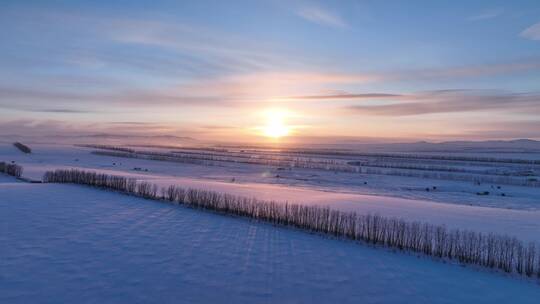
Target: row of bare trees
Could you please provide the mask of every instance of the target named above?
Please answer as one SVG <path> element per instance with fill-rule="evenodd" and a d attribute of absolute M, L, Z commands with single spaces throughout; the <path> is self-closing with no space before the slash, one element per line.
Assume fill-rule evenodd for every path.
<path fill-rule="evenodd" d="M 213 166 L 215 162 L 211 161 L 189 158 L 172 157 L 157 155 L 143 155 L 138 153 L 134 153 L 117 151 L 92 151 L 91 153 L 95 155 L 116 157 L 127 158 L 145 159 L 150 160 L 163 161 L 167 161 L 171 162 L 191 164 L 207 166 Z"/>
<path fill-rule="evenodd" d="M 457 173 L 448 172 L 413 170 L 407 170 L 391 168 L 358 167 L 357 173 L 368 174 L 372 174 L 396 176 L 421 178 L 426 179 L 448 180 L 455 181 L 462 181 L 478 183 L 484 183 L 504 185 L 510 185 L 530 187 L 540 187 L 540 181 L 535 178 L 529 178 L 531 179 L 506 176 Z"/>
<path fill-rule="evenodd" d="M 286 161 L 274 160 L 252 159 L 229 159 L 207 155 L 190 155 L 175 153 L 166 153 L 146 151 L 131 152 L 113 151 L 93 151 L 92 154 L 106 156 L 143 159 L 193 164 L 209 166 L 213 166 L 220 162 L 229 162 L 264 165 L 280 167 L 285 167 L 302 168 L 343 172 L 350 173 L 371 174 L 410 177 L 443 180 L 466 181 L 480 183 L 485 183 L 534 187 L 540 187 L 540 181 L 536 179 L 531 179 L 497 175 L 477 174 L 446 172 L 426 170 L 421 170 L 411 167 L 406 169 L 390 167 L 388 168 L 381 168 L 369 166 L 355 166 L 346 164 L 313 162 L 308 160 Z"/>
<path fill-rule="evenodd" d="M 524 176 L 524 172 L 529 172 L 533 173 L 534 171 L 517 167 L 513 168 L 470 168 L 467 166 L 458 166 L 434 164 L 426 163 L 398 161 L 396 162 L 388 162 L 384 160 L 365 160 L 363 161 L 350 161 L 346 163 L 352 166 L 399 169 L 423 171 L 448 172 L 463 173 L 467 173 L 481 175 L 515 176 Z"/>
<path fill-rule="evenodd" d="M 510 236 L 480 233 L 461 229 L 448 229 L 444 226 L 418 222 L 409 222 L 402 219 L 385 217 L 378 215 L 360 215 L 353 212 L 345 212 L 324 207 L 274 202 L 236 196 L 207 190 L 189 189 L 176 186 L 171 186 L 159 189 L 156 185 L 146 182 L 138 182 L 134 179 L 78 170 L 57 170 L 44 173 L 44 182 L 82 184 L 121 192 L 150 199 L 163 200 L 193 208 L 211 210 L 232 215 L 247 217 L 275 224 L 295 227 L 301 229 L 348 239 L 356 240 L 406 251 L 415 252 L 438 258 L 458 261 L 462 263 L 476 265 L 531 277 L 535 276 L 540 278 L 540 246 L 534 242 L 527 243 Z"/>
<path fill-rule="evenodd" d="M 2 173 L 19 178 L 21 177 L 23 170 L 24 169 L 20 166 L 16 164 L 3 162 L 0 162 L 0 173 Z"/>
<path fill-rule="evenodd" d="M 304 157 L 294 157 L 283 155 L 262 155 L 247 153 L 227 151 L 222 149 L 208 148 L 203 149 L 199 148 L 187 149 L 189 148 L 176 148 L 171 153 L 145 150 L 136 150 L 124 147 L 111 145 L 85 144 L 78 146 L 118 152 L 127 152 L 125 154 L 100 151 L 93 151 L 92 154 L 103 155 L 108 155 L 122 157 L 148 158 L 158 160 L 177 160 L 185 162 L 181 160 L 193 160 L 240 163 L 257 164 L 287 167 L 298 167 L 335 170 L 344 168 L 349 171 L 354 171 L 354 167 L 348 166 L 345 161 L 332 159 L 324 159 Z M 128 155 L 127 153 L 132 153 L 135 155 Z"/>
<path fill-rule="evenodd" d="M 386 153 L 364 152 L 329 150 L 324 149 L 322 150 L 288 149 L 281 149 L 282 153 L 299 154 L 324 155 L 331 155 L 353 157 L 367 157 L 390 158 L 417 159 L 422 160 L 440 160 L 459 161 L 476 162 L 499 163 L 519 164 L 540 165 L 540 160 L 536 159 L 499 158 L 493 157 L 467 156 L 442 154 L 424 154 L 402 153 Z M 255 152 L 260 150 L 251 150 Z"/>
<path fill-rule="evenodd" d="M 264 163 L 265 160 L 272 161 L 290 162 L 292 166 L 296 162 L 305 162 L 329 165 L 346 165 L 346 161 L 326 158 L 316 158 L 308 157 L 290 156 L 279 154 L 259 154 L 240 152 L 227 151 L 225 152 L 211 151 L 191 150 L 183 149 L 178 149 L 171 152 L 178 155 L 192 155 L 199 157 L 209 156 L 214 158 L 218 156 L 217 160 L 224 161 L 231 161 L 233 162 L 244 159 L 255 160 L 259 160 Z"/>
<path fill-rule="evenodd" d="M 118 151 L 132 153 L 136 151 L 134 149 L 118 146 L 109 145 L 97 144 L 80 144 L 74 146 L 82 147 L 100 149 L 105 150 Z"/>
<path fill-rule="evenodd" d="M 90 153 L 97 155 L 119 157 L 145 159 L 161 161 L 165 161 L 205 165 L 209 166 L 224 162 L 281 167 L 293 168 L 303 168 L 354 173 L 359 170 L 354 167 L 346 164 L 323 162 L 318 162 L 310 160 L 299 159 L 291 160 L 280 160 L 253 158 L 228 157 L 198 154 L 176 153 L 167 153 L 148 151 L 138 151 L 134 153 L 111 151 L 93 151 Z"/>

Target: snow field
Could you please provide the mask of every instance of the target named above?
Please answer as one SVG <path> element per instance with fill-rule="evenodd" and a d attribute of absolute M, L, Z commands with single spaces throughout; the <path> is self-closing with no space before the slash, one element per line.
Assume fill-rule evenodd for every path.
<path fill-rule="evenodd" d="M 56 303 L 60 302 L 99 303 L 125 302 L 202 303 L 228 302 L 241 303 L 337 303 L 536 303 L 540 295 L 539 284 L 476 270 L 365 246 L 236 218 L 202 212 L 108 192 L 70 185 L 11 183 L 0 183 L 0 212 L 3 218 L 0 236 L 3 248 L 0 252 L 0 303 Z"/>

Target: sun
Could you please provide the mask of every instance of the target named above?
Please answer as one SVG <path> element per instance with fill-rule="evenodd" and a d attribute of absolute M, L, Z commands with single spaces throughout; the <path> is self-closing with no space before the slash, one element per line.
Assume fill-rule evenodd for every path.
<path fill-rule="evenodd" d="M 265 126 L 262 127 L 263 134 L 268 137 L 277 139 L 286 136 L 290 134 L 290 127 L 286 125 L 285 120 L 285 113 L 280 111 L 268 111 L 266 114 L 267 118 L 267 122 Z"/>

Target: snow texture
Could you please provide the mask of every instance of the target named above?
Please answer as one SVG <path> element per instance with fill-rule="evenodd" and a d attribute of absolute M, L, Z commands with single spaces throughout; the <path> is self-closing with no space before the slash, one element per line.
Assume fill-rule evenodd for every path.
<path fill-rule="evenodd" d="M 245 220 L 73 185 L 33 184 L 14 182 L 4 178 L 0 184 L 0 245 L 0 303 L 301 303 L 539 303 L 540 286 L 536 283 L 451 264 L 447 264 L 381 249 Z"/>

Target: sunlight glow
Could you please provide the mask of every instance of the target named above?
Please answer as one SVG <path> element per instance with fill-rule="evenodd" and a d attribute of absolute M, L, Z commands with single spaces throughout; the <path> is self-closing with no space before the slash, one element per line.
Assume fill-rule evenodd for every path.
<path fill-rule="evenodd" d="M 284 121 L 285 119 L 285 113 L 280 111 L 268 111 L 266 117 L 267 115 L 267 124 L 263 128 L 263 134 L 268 137 L 275 138 L 280 138 L 289 135 L 290 131 L 290 127 L 286 125 Z"/>

